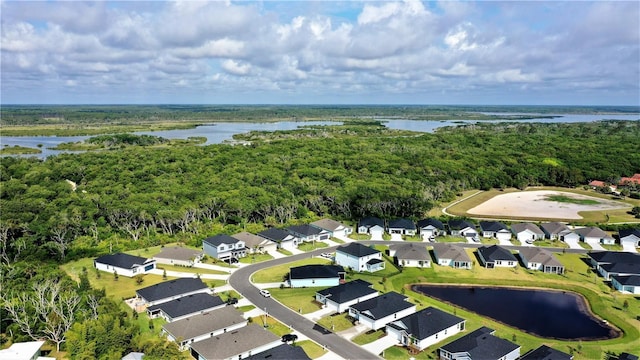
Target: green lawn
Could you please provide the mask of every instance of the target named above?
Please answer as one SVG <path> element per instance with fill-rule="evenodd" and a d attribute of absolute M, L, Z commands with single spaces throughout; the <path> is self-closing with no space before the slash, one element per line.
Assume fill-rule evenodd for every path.
<path fill-rule="evenodd" d="M 256 308 L 254 305 L 245 305 L 247 306 L 243 306 L 236 308 L 240 311 L 243 312 L 247 312 L 252 310 Z"/>
<path fill-rule="evenodd" d="M 327 351 L 325 350 L 320 346 L 314 342 L 310 340 L 302 340 L 304 341 L 295 342 L 294 346 L 297 346 L 302 347 L 305 352 L 311 359 L 315 359 L 320 357 L 327 353 Z"/>
<path fill-rule="evenodd" d="M 317 323 L 327 329 L 333 332 L 339 332 L 350 328 L 354 326 L 354 325 L 348 317 L 348 313 L 346 312 L 334 316 L 330 315 L 326 316 L 320 319 Z"/>
<path fill-rule="evenodd" d="M 293 253 L 285 249 L 277 249 L 278 252 L 284 255 L 290 256 L 294 254 Z"/>
<path fill-rule="evenodd" d="M 305 252 L 312 251 L 314 250 L 328 247 L 329 245 L 320 241 L 316 241 L 314 242 L 305 242 L 301 244 L 298 245 L 298 249 Z"/>
<path fill-rule="evenodd" d="M 263 326 L 266 324 L 267 329 L 271 332 L 279 337 L 292 332 L 292 330 L 272 317 L 267 315 L 255 316 L 257 317 L 250 318 L 253 323 Z"/>
<path fill-rule="evenodd" d="M 368 234 L 363 234 L 353 233 L 348 235 L 349 238 L 355 240 L 370 240 L 371 236 Z"/>
<path fill-rule="evenodd" d="M 269 289 L 271 296 L 279 301 L 294 311 L 304 314 L 313 312 L 321 309 L 320 304 L 314 302 L 316 292 L 324 289 L 327 287 L 314 287 L 310 288 L 277 288 Z"/>
<path fill-rule="evenodd" d="M 343 240 L 333 237 L 330 239 L 333 242 L 340 244 L 344 244 L 345 242 Z"/>
<path fill-rule="evenodd" d="M 565 248 L 569 248 L 568 244 L 562 241 L 556 240 L 538 240 L 534 242 L 535 246 L 548 247 Z"/>
<path fill-rule="evenodd" d="M 157 264 L 157 268 L 162 270 L 163 269 L 168 271 L 172 271 L 196 274 L 209 274 L 226 275 L 230 273 L 221 271 L 202 268 L 187 267 L 171 265 L 163 264 Z"/>
<path fill-rule="evenodd" d="M 352 339 L 350 340 L 356 344 L 361 345 L 367 344 L 379 339 L 385 335 L 384 331 L 381 329 L 374 332 L 367 331 L 367 332 L 358 335 Z"/>
<path fill-rule="evenodd" d="M 412 358 L 416 360 L 422 360 L 437 359 L 436 355 L 427 351 L 423 351 L 417 354 L 412 354 L 407 350 L 409 349 L 397 346 L 393 346 L 383 351 L 383 358 L 390 360 L 404 360 Z M 447 339 L 447 343 L 451 340 Z"/>
<path fill-rule="evenodd" d="M 267 253 L 264 254 L 250 254 L 245 257 L 239 259 L 239 262 L 247 264 L 257 263 L 270 260 L 274 257 Z"/>
<path fill-rule="evenodd" d="M 283 277 L 289 273 L 291 267 L 313 264 L 330 264 L 330 260 L 327 259 L 314 257 L 314 258 L 305 259 L 286 264 L 281 265 L 261 270 L 252 275 L 252 281 L 256 283 L 266 283 L 279 282 L 283 281 Z"/>
<path fill-rule="evenodd" d="M 564 195 L 549 195 L 545 197 L 546 202 L 547 201 L 558 202 L 563 203 L 567 203 L 583 205 L 595 205 L 600 204 L 600 202 L 596 200 L 588 199 L 579 199 Z"/>
<path fill-rule="evenodd" d="M 452 236 L 446 235 L 448 236 L 438 236 L 435 238 L 436 242 L 451 243 L 458 243 L 465 242 L 467 241 L 463 238 L 458 236 Z"/>

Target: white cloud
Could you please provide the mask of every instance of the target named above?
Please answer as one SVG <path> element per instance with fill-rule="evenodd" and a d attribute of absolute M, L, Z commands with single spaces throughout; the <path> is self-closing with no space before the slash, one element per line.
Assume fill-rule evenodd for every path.
<path fill-rule="evenodd" d="M 231 74 L 241 76 L 246 75 L 250 72 L 251 68 L 252 67 L 248 64 L 240 64 L 239 62 L 229 59 L 224 61 L 223 61 L 221 65 L 224 70 Z"/>

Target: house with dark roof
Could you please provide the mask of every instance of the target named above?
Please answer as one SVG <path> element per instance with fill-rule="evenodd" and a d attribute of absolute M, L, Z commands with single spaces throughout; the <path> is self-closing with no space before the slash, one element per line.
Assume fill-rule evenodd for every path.
<path fill-rule="evenodd" d="M 373 272 L 381 270 L 385 268 L 385 264 L 381 252 L 371 247 L 366 246 L 356 242 L 353 242 L 346 245 L 341 246 L 336 249 L 335 258 L 335 263 L 346 268 L 350 268 L 359 272 L 364 271 Z"/>
<path fill-rule="evenodd" d="M 542 346 L 530 351 L 520 358 L 520 360 L 573 360 L 573 355 L 568 354 L 550 347 L 546 345 L 542 345 Z"/>
<path fill-rule="evenodd" d="M 604 264 L 600 265 L 599 272 L 605 280 L 611 280 L 611 277 L 615 275 L 621 276 L 640 275 L 640 263 L 616 263 Z"/>
<path fill-rule="evenodd" d="M 417 228 L 423 239 L 423 241 L 432 240 L 437 236 L 446 234 L 445 226 L 442 222 L 437 219 L 433 218 L 428 218 L 426 219 L 422 219 L 417 222 Z"/>
<path fill-rule="evenodd" d="M 322 219 L 311 223 L 310 225 L 330 232 L 330 236 L 341 236 L 345 237 L 352 233 L 353 229 L 351 227 L 334 220 L 330 219 Z"/>
<path fill-rule="evenodd" d="M 329 231 L 312 226 L 308 224 L 304 224 L 302 225 L 295 225 L 287 227 L 285 230 L 302 241 L 303 242 L 307 242 L 327 240 L 332 236 Z"/>
<path fill-rule="evenodd" d="M 389 292 L 353 305 L 349 306 L 349 315 L 356 319 L 359 323 L 365 325 L 373 330 L 377 330 L 386 326 L 387 323 L 404 317 L 416 311 L 416 305 L 409 302 L 407 297 L 396 292 Z"/>
<path fill-rule="evenodd" d="M 521 242 L 532 243 L 537 240 L 543 240 L 546 234 L 536 225 L 532 223 L 518 223 L 511 226 L 513 234 L 514 234 L 517 240 Z"/>
<path fill-rule="evenodd" d="M 133 277 L 140 274 L 148 273 L 156 268 L 156 260 L 131 255 L 123 253 L 117 253 L 99 257 L 94 260 L 94 267 L 98 270 L 113 273 L 127 277 Z"/>
<path fill-rule="evenodd" d="M 420 351 L 449 337 L 457 334 L 465 329 L 465 320 L 436 308 L 432 307 L 428 307 L 422 310 L 404 317 L 400 319 L 389 322 L 386 326 L 386 333 L 396 338 L 399 344 Z"/>
<path fill-rule="evenodd" d="M 489 246 L 483 246 L 477 249 L 479 258 L 483 266 L 487 268 L 502 267 L 516 267 L 518 264 L 516 257 L 508 250 L 498 245 L 493 245 Z"/>
<path fill-rule="evenodd" d="M 191 344 L 191 354 L 195 359 L 202 360 L 243 359 L 253 355 L 266 351 L 282 344 L 281 339 L 270 331 L 255 323 L 251 323 L 241 328 L 214 336 Z"/>
<path fill-rule="evenodd" d="M 266 239 L 276 244 L 278 249 L 296 249 L 301 241 L 300 239 L 288 232 L 284 230 L 276 228 L 270 228 L 258 233 L 257 235 Z"/>
<path fill-rule="evenodd" d="M 520 346 L 504 339 L 494 336 L 495 330 L 486 327 L 482 327 L 474 331 L 439 348 L 438 352 L 440 360 L 516 360 L 520 355 Z"/>
<path fill-rule="evenodd" d="M 427 249 L 423 243 L 401 243 L 399 244 L 393 244 L 389 246 L 389 255 L 394 258 L 396 264 L 406 267 L 418 267 L 423 268 L 431 266 L 431 258 Z"/>
<path fill-rule="evenodd" d="M 635 294 L 640 294 L 640 275 L 611 275 L 611 280 L 612 286 L 617 290 L 621 292 Z"/>
<path fill-rule="evenodd" d="M 241 232 L 230 236 L 234 238 L 245 243 L 245 246 L 248 253 L 262 253 L 273 252 L 277 250 L 277 244 L 264 238 L 254 234 L 247 232 Z"/>
<path fill-rule="evenodd" d="M 411 220 L 406 218 L 400 218 L 394 219 L 389 221 L 388 228 L 388 234 L 398 234 L 412 236 L 416 236 L 417 230 L 415 223 Z"/>
<path fill-rule="evenodd" d="M 538 270 L 547 273 L 563 274 L 565 269 L 564 267 L 550 251 L 546 249 L 537 247 L 522 248 L 518 254 L 526 268 L 532 270 Z"/>
<path fill-rule="evenodd" d="M 302 347 L 298 346 L 293 346 L 289 344 L 283 344 L 259 353 L 250 356 L 245 360 L 311 360 Z"/>
<path fill-rule="evenodd" d="M 475 241 L 479 241 L 478 233 L 474 224 L 466 220 L 458 219 L 452 219 L 448 221 L 449 232 L 451 236 L 459 236 L 474 240 Z"/>
<path fill-rule="evenodd" d="M 174 300 L 180 298 L 190 295 L 200 293 L 210 293 L 210 289 L 198 278 L 179 278 L 174 280 L 170 280 L 143 288 L 136 291 L 137 297 L 147 306 L 151 306 Z"/>
<path fill-rule="evenodd" d="M 346 272 L 342 266 L 334 265 L 312 264 L 295 267 L 290 267 L 289 279 L 290 287 L 294 288 L 307 287 L 317 287 L 336 286 L 344 282 Z"/>
<path fill-rule="evenodd" d="M 332 308 L 338 313 L 348 310 L 348 307 L 352 305 L 378 296 L 378 292 L 372 288 L 372 284 L 360 279 L 356 279 L 349 282 L 325 289 L 317 292 L 315 296 L 316 301 L 326 307 Z"/>
<path fill-rule="evenodd" d="M 217 335 L 236 330 L 247 325 L 248 320 L 244 318 L 240 312 L 233 307 L 229 306 L 205 313 L 189 317 L 163 325 L 163 332 L 169 341 L 177 342 L 181 350 L 189 349 L 189 345 L 195 342 L 207 339 Z"/>
<path fill-rule="evenodd" d="M 204 255 L 202 251 L 181 247 L 169 247 L 163 248 L 161 252 L 152 258 L 159 264 L 176 265 L 181 266 L 192 267 L 195 263 L 199 263 Z"/>
<path fill-rule="evenodd" d="M 219 260 L 226 261 L 230 259 L 237 259 L 246 256 L 246 246 L 244 242 L 225 234 L 220 234 L 215 236 L 207 238 L 203 240 L 203 249 L 206 255 Z"/>
<path fill-rule="evenodd" d="M 587 255 L 591 264 L 595 270 L 608 280 L 610 275 L 634 275 L 636 274 L 624 273 L 619 272 L 623 270 L 626 272 L 630 269 L 633 270 L 632 266 L 628 265 L 624 265 L 613 267 L 611 266 L 615 264 L 631 264 L 640 265 L 640 254 L 636 253 L 617 251 L 601 251 L 597 252 L 589 252 Z"/>
<path fill-rule="evenodd" d="M 619 233 L 620 244 L 624 247 L 635 248 L 640 247 L 640 228 L 634 228 L 632 229 L 628 229 L 620 230 Z"/>
<path fill-rule="evenodd" d="M 618 360 L 637 360 L 640 358 L 636 355 L 635 355 L 625 352 L 623 352 L 618 355 Z"/>
<path fill-rule="evenodd" d="M 563 236 L 571 232 L 571 231 L 566 224 L 558 222 L 547 222 L 549 223 L 544 223 L 540 225 L 540 229 L 542 230 L 545 235 L 545 238 L 551 240 L 561 240 Z"/>
<path fill-rule="evenodd" d="M 604 231 L 597 227 L 585 227 L 574 230 L 580 236 L 580 240 L 586 243 L 591 244 L 602 244 L 611 245 L 615 244 L 615 239 L 610 235 Z"/>
<path fill-rule="evenodd" d="M 465 250 L 461 246 L 450 243 L 433 243 L 433 249 L 435 262 L 439 265 L 444 266 L 450 266 L 454 268 L 471 269 L 473 262 Z"/>
<path fill-rule="evenodd" d="M 511 231 L 507 227 L 507 226 L 500 222 L 494 221 L 480 221 L 480 227 L 483 237 L 488 238 L 494 238 L 503 241 L 509 241 L 511 238 Z"/>
<path fill-rule="evenodd" d="M 382 237 L 385 228 L 383 220 L 379 218 L 375 217 L 367 217 L 362 219 L 358 222 L 357 229 L 358 234 L 368 234 L 378 237 Z"/>
<path fill-rule="evenodd" d="M 150 318 L 162 317 L 168 322 L 176 321 L 188 317 L 212 311 L 226 306 L 226 303 L 218 296 L 205 293 L 197 293 L 148 307 L 146 310 Z"/>

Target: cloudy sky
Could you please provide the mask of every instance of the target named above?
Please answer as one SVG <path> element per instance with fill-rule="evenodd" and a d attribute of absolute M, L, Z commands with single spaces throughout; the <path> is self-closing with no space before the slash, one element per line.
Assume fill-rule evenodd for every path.
<path fill-rule="evenodd" d="M 640 105 L 640 1 L 594 2 L 570 1 L 387 2 L 383 1 L 175 1 L 91 1 L 1 1 L 1 103 L 6 104 L 26 103 L 105 104 L 144 103 L 235 104 L 511 104 Z"/>

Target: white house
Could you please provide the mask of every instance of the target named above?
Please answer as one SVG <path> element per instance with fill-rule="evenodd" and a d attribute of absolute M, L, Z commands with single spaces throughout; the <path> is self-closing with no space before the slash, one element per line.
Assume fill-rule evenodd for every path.
<path fill-rule="evenodd" d="M 402 218 L 397 219 L 389 220 L 388 231 L 391 234 L 399 234 L 403 235 L 412 236 L 416 235 L 417 231 L 416 225 L 410 219 Z"/>
<path fill-rule="evenodd" d="M 190 344 L 191 350 L 191 354 L 195 359 L 202 360 L 235 360 L 247 358 L 253 354 L 257 354 L 266 351 L 282 344 L 281 339 L 270 331 L 255 323 L 252 323 L 238 329 L 224 333 Z"/>
<path fill-rule="evenodd" d="M 258 236 L 262 237 L 276 244 L 278 249 L 292 250 L 297 248 L 301 241 L 299 238 L 284 230 L 275 228 L 270 228 L 258 233 Z"/>
<path fill-rule="evenodd" d="M 386 333 L 395 337 L 401 345 L 413 348 L 420 351 L 447 338 L 457 334 L 465 329 L 465 320 L 433 307 L 427 307 L 427 308 L 397 320 L 392 321 L 386 325 Z"/>
<path fill-rule="evenodd" d="M 331 233 L 327 230 L 312 226 L 307 224 L 301 225 L 295 225 L 287 227 L 285 230 L 302 241 L 302 242 L 306 242 L 321 241 L 330 239 Z"/>
<path fill-rule="evenodd" d="M 574 231 L 580 236 L 580 240 L 586 243 L 595 244 L 602 244 L 611 245 L 615 244 L 615 239 L 604 231 L 599 228 L 595 227 L 587 227 L 583 228 L 577 229 Z"/>
<path fill-rule="evenodd" d="M 378 292 L 372 288 L 372 284 L 360 279 L 356 279 L 339 285 L 322 290 L 317 292 L 315 297 L 316 301 L 322 304 L 326 307 L 333 309 L 338 313 L 346 311 L 352 305 L 378 296 Z"/>
<path fill-rule="evenodd" d="M 516 267 L 518 264 L 516 257 L 508 250 L 498 245 L 494 245 L 490 246 L 485 246 L 478 248 L 477 252 L 481 262 L 486 268 L 503 267 Z"/>
<path fill-rule="evenodd" d="M 246 232 L 241 232 L 230 236 L 234 238 L 244 242 L 248 253 L 264 253 L 273 252 L 277 250 L 277 246 L 278 244 L 257 235 Z"/>
<path fill-rule="evenodd" d="M 123 253 L 115 253 L 117 254 L 105 255 L 94 260 L 94 267 L 99 270 L 118 274 L 119 275 L 127 277 L 131 277 L 142 274 L 148 273 L 156 268 L 156 260 L 135 256 Z"/>
<path fill-rule="evenodd" d="M 480 228 L 482 232 L 482 236 L 485 238 L 493 238 L 497 239 L 501 241 L 509 241 L 512 235 L 510 230 L 505 225 L 500 222 L 494 221 L 480 221 Z"/>
<path fill-rule="evenodd" d="M 238 329 L 247 325 L 248 320 L 244 318 L 240 312 L 233 307 L 227 306 L 213 311 L 189 317 L 163 325 L 163 332 L 169 341 L 177 342 L 181 350 L 186 350 L 190 344 L 228 332 Z"/>
<path fill-rule="evenodd" d="M 389 246 L 389 256 L 394 257 L 397 264 L 406 267 L 418 267 L 423 268 L 431 266 L 431 258 L 424 244 L 422 243 L 401 243 L 399 244 L 393 244 Z"/>
<path fill-rule="evenodd" d="M 449 243 L 435 243 L 433 246 L 435 262 L 439 265 L 444 266 L 450 266 L 454 268 L 471 269 L 472 267 L 472 261 L 466 252 L 465 249 L 457 245 Z"/>
<path fill-rule="evenodd" d="M 612 286 L 619 291 L 622 292 L 634 294 L 640 294 L 640 275 L 612 275 L 611 280 Z"/>
<path fill-rule="evenodd" d="M 336 249 L 335 260 L 336 264 L 346 268 L 350 268 L 358 272 L 365 271 L 373 272 L 381 270 L 385 268 L 385 264 L 382 258 L 382 253 L 379 251 L 356 242 L 352 242 L 347 245 L 341 246 Z"/>
<path fill-rule="evenodd" d="M 426 219 L 422 219 L 417 222 L 417 228 L 423 239 L 423 241 L 431 240 L 438 236 L 442 234 L 447 234 L 443 223 L 435 218 L 428 218 Z"/>
<path fill-rule="evenodd" d="M 198 278 L 177 278 L 179 279 L 170 280 L 143 288 L 135 291 L 137 296 L 146 306 L 151 306 L 174 300 L 180 298 L 190 295 L 200 293 L 211 293 L 210 289 Z"/>
<path fill-rule="evenodd" d="M 464 359 L 469 360 L 515 360 L 519 358 L 520 354 L 520 346 L 507 340 L 494 336 L 495 330 L 486 327 L 482 327 L 474 331 L 443 346 L 438 349 L 439 359 L 444 360 L 460 360 Z"/>
<path fill-rule="evenodd" d="M 369 217 L 361 219 L 358 223 L 357 230 L 358 234 L 369 234 L 373 237 L 382 237 L 385 228 L 383 220 L 375 217 Z"/>
<path fill-rule="evenodd" d="M 619 233 L 620 242 L 623 248 L 631 248 L 631 249 L 635 248 L 640 247 L 640 228 L 630 229 L 620 230 Z"/>
<path fill-rule="evenodd" d="M 159 264 L 175 265 L 180 266 L 192 267 L 195 263 L 199 263 L 204 255 L 202 251 L 187 248 L 179 247 L 169 247 L 164 249 L 159 253 L 152 258 Z"/>
<path fill-rule="evenodd" d="M 477 231 L 475 225 L 465 220 L 457 219 L 452 219 L 448 221 L 448 225 L 450 233 L 450 235 L 455 236 L 460 236 L 476 240 L 479 240 Z"/>
<path fill-rule="evenodd" d="M 518 241 L 523 242 L 531 243 L 537 240 L 544 240 L 545 234 L 537 225 L 530 223 L 519 223 L 512 225 L 512 231 Z"/>
<path fill-rule="evenodd" d="M 333 265 L 312 264 L 306 265 L 290 268 L 289 281 L 291 288 L 314 287 L 319 287 L 336 286 L 345 281 L 345 269 L 341 266 Z"/>
<path fill-rule="evenodd" d="M 352 228 L 332 219 L 322 219 L 309 224 L 312 226 L 329 231 L 331 234 L 331 236 L 340 236 L 345 237 L 352 233 L 353 229 Z"/>
<path fill-rule="evenodd" d="M 557 240 L 562 239 L 563 236 L 571 232 L 571 231 L 566 224 L 558 222 L 551 222 L 547 223 L 540 224 L 540 229 L 544 232 L 547 239 L 553 240 Z"/>
<path fill-rule="evenodd" d="M 547 273 L 564 274 L 564 267 L 550 251 L 546 249 L 538 247 L 530 247 L 528 248 L 524 248 L 519 251 L 519 255 L 526 268 L 532 270 L 538 270 Z"/>
<path fill-rule="evenodd" d="M 27 342 L 21 342 L 13 343 L 9 348 L 0 350 L 0 359 L 11 360 L 31 360 L 44 359 L 40 357 L 41 353 L 41 348 L 45 343 L 45 341 L 31 341 Z M 51 357 L 46 359 L 52 359 Z"/>
<path fill-rule="evenodd" d="M 404 317 L 415 312 L 417 306 L 407 301 L 408 298 L 396 292 L 390 292 L 353 305 L 349 306 L 349 315 L 356 319 L 359 323 L 368 327 L 373 330 L 377 330 L 384 327 L 390 322 Z"/>
<path fill-rule="evenodd" d="M 225 234 L 220 234 L 215 236 L 207 238 L 203 240 L 203 249 L 205 254 L 214 258 L 225 261 L 233 258 L 237 259 L 246 256 L 246 246 L 244 242 Z"/>

